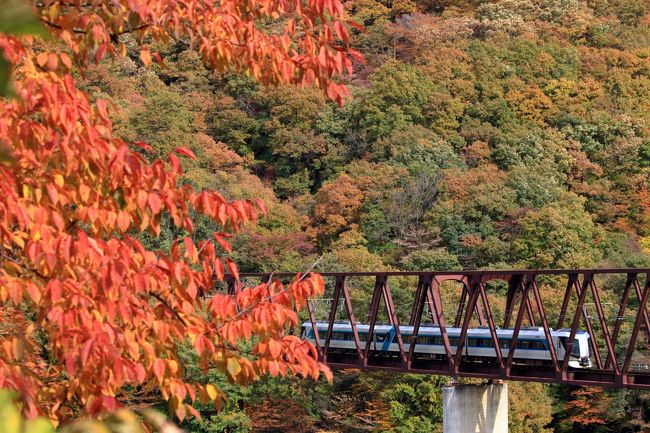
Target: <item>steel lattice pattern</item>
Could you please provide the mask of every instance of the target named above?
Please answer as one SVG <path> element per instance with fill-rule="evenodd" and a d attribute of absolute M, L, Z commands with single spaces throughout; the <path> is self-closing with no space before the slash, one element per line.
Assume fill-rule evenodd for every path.
<path fill-rule="evenodd" d="M 634 358 L 650 359 L 650 320 L 646 307 L 650 289 L 650 269 L 579 269 L 571 270 L 424 272 L 320 273 L 329 283 L 332 298 L 325 319 L 317 319 L 314 299 L 307 305 L 312 329 L 317 329 L 317 321 L 328 324 L 324 337 L 315 331 L 313 336 L 322 361 L 334 368 L 358 368 L 455 376 L 614 387 L 650 388 L 650 372 L 633 367 Z M 526 365 L 516 361 L 517 343 L 521 330 L 536 326 L 549 342 L 554 329 L 565 328 L 569 334 L 563 356 L 559 357 L 554 344 L 548 344 L 549 360 L 538 365 Z M 495 357 L 478 361 L 467 356 L 463 349 L 468 343 L 468 329 L 488 329 Z M 439 330 L 444 348 L 442 355 L 427 359 L 418 356 L 418 332 L 425 321 Z M 568 364 L 575 336 L 581 330 L 588 332 L 592 367 L 575 369 Z M 402 313 L 402 328 L 408 325 L 409 335 L 405 337 L 400 330 L 400 320 L 394 301 L 390 283 L 399 279 L 411 281 L 409 313 Z M 391 353 L 375 353 L 371 342 L 380 317 L 394 329 L 394 340 L 398 349 Z M 332 349 L 332 336 L 338 313 L 350 327 L 355 349 L 344 351 Z M 351 282 L 359 279 L 372 280 L 375 286 L 368 306 L 361 311 L 354 304 L 350 288 Z M 277 274 L 242 274 L 242 278 L 291 278 L 295 274 L 281 273 Z M 498 335 L 504 329 L 513 330 L 506 356 Z M 551 300 L 543 288 L 549 280 L 556 289 Z M 460 335 L 450 345 L 449 328 L 460 328 Z M 455 303 L 450 301 L 449 284 L 459 288 Z M 498 297 L 490 287 L 496 283 L 505 287 Z M 617 301 L 606 303 L 611 312 L 603 308 L 602 295 Z M 361 323 L 366 330 L 362 339 L 358 329 Z M 598 281 L 608 281 L 608 288 L 602 288 Z M 229 288 L 235 287 L 231 278 Z"/>

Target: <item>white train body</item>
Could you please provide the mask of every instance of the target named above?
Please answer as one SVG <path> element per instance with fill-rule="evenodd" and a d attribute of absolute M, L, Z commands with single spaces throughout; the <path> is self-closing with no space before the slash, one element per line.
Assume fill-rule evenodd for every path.
<path fill-rule="evenodd" d="M 543 327 L 529 327 L 520 329 L 513 358 L 516 362 L 534 365 L 548 362 L 552 360 L 546 336 Z M 486 328 L 468 328 L 463 354 L 472 358 L 497 358 L 490 330 Z M 436 357 L 446 354 L 439 327 L 429 324 L 419 326 L 414 353 L 418 355 Z M 377 352 L 399 353 L 399 346 L 395 337 L 395 327 L 391 325 L 375 325 L 370 351 Z M 571 355 L 569 359 L 569 366 L 575 368 L 591 368 L 589 345 L 589 333 L 578 329 L 575 337 Z M 329 348 L 344 351 L 356 351 L 351 323 L 334 323 Z M 566 343 L 570 335 L 570 329 L 551 330 L 551 339 L 559 361 L 564 360 Z M 497 335 L 503 357 L 508 357 L 513 333 L 513 329 L 497 329 Z M 456 352 L 462 328 L 446 327 L 452 355 Z M 401 325 L 399 328 L 405 351 L 409 350 L 414 327 Z M 311 322 L 304 322 L 302 326 L 301 337 L 315 344 L 315 340 Z M 362 348 L 366 345 L 369 328 L 368 324 L 358 324 L 357 328 Z M 329 322 L 316 322 L 321 344 L 324 345 Z"/>

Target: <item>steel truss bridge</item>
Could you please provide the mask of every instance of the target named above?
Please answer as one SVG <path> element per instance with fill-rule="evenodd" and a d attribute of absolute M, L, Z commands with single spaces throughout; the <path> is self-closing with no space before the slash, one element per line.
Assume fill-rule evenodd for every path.
<path fill-rule="evenodd" d="M 446 272 L 323 272 L 327 287 L 325 295 L 330 301 L 323 312 L 323 303 L 315 299 L 308 303 L 308 319 L 315 330 L 317 321 L 330 323 L 325 338 L 314 335 L 320 359 L 333 368 L 351 368 L 494 379 L 500 379 L 577 385 L 650 389 L 650 319 L 646 306 L 650 293 L 650 269 L 573 269 L 565 270 L 466 271 Z M 553 344 L 549 344 L 551 361 L 543 365 L 529 366 L 514 361 L 516 342 L 521 329 L 531 326 L 541 328 L 550 343 L 552 329 L 570 328 L 565 355 L 560 359 Z M 440 359 L 423 359 L 414 355 L 418 330 L 425 323 L 439 327 L 446 352 Z M 496 354 L 495 359 L 478 361 L 464 355 L 468 329 L 475 327 L 489 329 Z M 590 334 L 592 368 L 573 368 L 569 366 L 569 359 L 575 335 L 580 328 Z M 393 325 L 399 352 L 378 353 L 370 349 L 375 326 L 381 322 Z M 334 323 L 341 320 L 350 322 L 356 349 L 345 353 L 330 347 Z M 263 281 L 273 278 L 289 281 L 296 275 L 291 273 L 258 274 L 242 273 L 241 280 L 253 279 Z M 507 357 L 502 353 L 497 334 L 498 327 L 514 329 Z M 461 328 L 457 349 L 454 354 L 447 331 L 448 327 Z M 399 301 L 406 304 L 396 308 L 393 294 L 397 286 L 410 297 L 405 300 L 403 294 Z M 357 327 L 361 323 L 369 325 L 368 337 L 362 342 Z M 413 336 L 401 336 L 399 323 L 413 327 Z M 235 280 L 228 278 L 229 289 L 234 290 Z"/>

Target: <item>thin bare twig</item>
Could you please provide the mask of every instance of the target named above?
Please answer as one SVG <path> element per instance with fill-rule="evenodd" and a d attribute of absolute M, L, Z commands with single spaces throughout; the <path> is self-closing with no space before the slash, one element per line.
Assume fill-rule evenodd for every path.
<path fill-rule="evenodd" d="M 217 326 L 215 330 L 217 330 L 221 328 L 227 324 L 238 319 L 242 317 L 259 305 L 263 302 L 267 301 L 272 302 L 273 297 L 278 296 L 284 294 L 288 292 L 288 286 L 282 290 L 274 295 L 270 295 L 266 298 L 257 302 L 256 302 L 237 312 L 237 314 L 231 318 L 226 320 Z M 317 264 L 322 260 L 323 256 L 321 255 L 307 270 L 301 277 L 297 282 L 299 283 L 303 281 L 312 271 Z"/>
<path fill-rule="evenodd" d="M 317 260 L 312 263 L 312 264 L 302 276 L 299 280 L 299 282 L 303 280 L 307 275 L 311 273 L 316 266 L 321 262 L 324 256 L 322 254 Z"/>
<path fill-rule="evenodd" d="M 19 266 L 24 270 L 26 271 L 34 274 L 42 279 L 46 280 L 48 278 L 36 270 L 32 269 L 28 267 L 24 264 L 11 257 L 5 255 L 4 252 L 4 248 L 0 254 L 0 258 L 7 260 Z"/>

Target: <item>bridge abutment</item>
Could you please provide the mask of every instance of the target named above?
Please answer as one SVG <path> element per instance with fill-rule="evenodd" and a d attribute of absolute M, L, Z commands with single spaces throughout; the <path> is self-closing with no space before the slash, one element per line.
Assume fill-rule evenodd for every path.
<path fill-rule="evenodd" d="M 487 383 L 485 384 L 457 384 L 443 387 L 443 433 L 508 433 L 508 390 L 507 383 Z"/>

